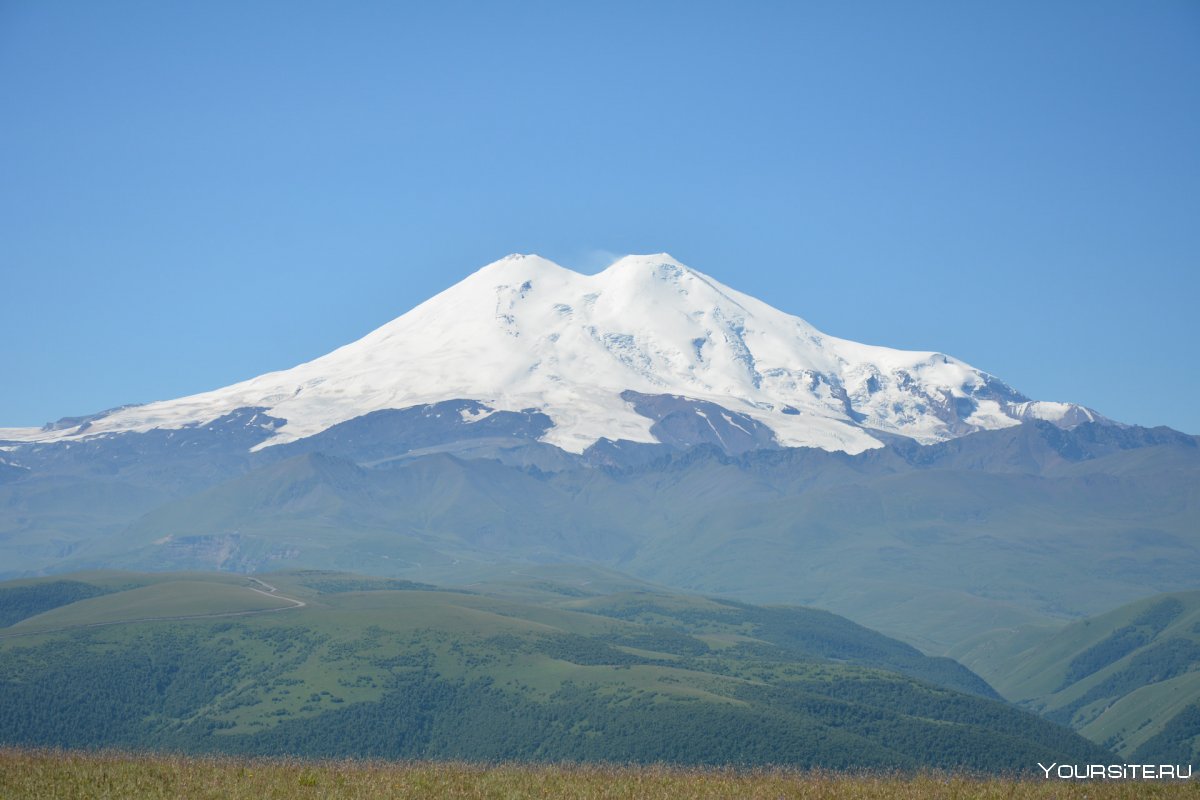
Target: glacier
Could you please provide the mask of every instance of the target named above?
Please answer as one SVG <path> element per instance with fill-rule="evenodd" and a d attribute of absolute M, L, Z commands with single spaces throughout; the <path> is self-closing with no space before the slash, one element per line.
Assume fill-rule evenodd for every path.
<path fill-rule="evenodd" d="M 694 414 L 704 418 L 711 403 L 728 411 L 724 421 L 747 430 L 735 418 L 759 423 L 773 446 L 818 448 L 854 454 L 882 446 L 890 435 L 928 444 L 1036 419 L 1068 427 L 1105 418 L 1076 404 L 1031 400 L 999 379 L 946 354 L 867 345 L 826 335 L 802 319 L 733 289 L 665 254 L 626 256 L 595 275 L 580 274 L 536 255 L 511 255 L 494 262 L 358 340 L 311 361 L 208 392 L 60 421 L 41 428 L 0 428 L 0 443 L 65 442 L 123 433 L 202 426 L 242 408 L 259 409 L 278 421 L 256 450 L 302 439 L 375 411 L 431 405 L 453 399 L 474 399 L 484 408 L 462 418 L 468 424 L 496 411 L 541 412 L 553 421 L 541 441 L 578 454 L 600 440 L 657 443 L 647 397 L 695 400 Z"/>

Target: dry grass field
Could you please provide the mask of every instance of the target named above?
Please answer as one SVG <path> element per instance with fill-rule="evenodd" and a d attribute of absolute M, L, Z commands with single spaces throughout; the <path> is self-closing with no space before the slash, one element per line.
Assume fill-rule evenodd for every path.
<path fill-rule="evenodd" d="M 302 800 L 306 798 L 456 798 L 469 799 L 566 798 L 570 800 L 648 800 L 720 798 L 834 800 L 866 798 L 1003 798 L 1116 800 L 1120 798 L 1200 798 L 1200 782 L 1071 782 L 1054 780 L 972 777 L 930 773 L 915 775 L 850 775 L 828 772 L 603 766 L 481 765 L 447 762 L 413 762 L 405 763 L 194 757 L 45 750 L 0 749 L 0 797 L 5 800 L 87 798 L 173 798 L 237 800 Z"/>

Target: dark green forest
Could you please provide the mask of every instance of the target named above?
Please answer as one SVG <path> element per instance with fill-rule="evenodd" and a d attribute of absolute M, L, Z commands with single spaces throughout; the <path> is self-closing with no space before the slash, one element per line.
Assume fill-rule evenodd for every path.
<path fill-rule="evenodd" d="M 250 680 L 277 681 L 279 670 L 248 658 L 221 635 L 237 628 L 153 632 L 114 649 L 94 632 L 73 634 L 68 640 L 8 651 L 1 658 L 0 728 L 4 742 L 82 748 L 112 747 L 252 754 L 491 760 L 658 762 L 716 764 L 915 768 L 921 766 L 1020 771 L 1049 753 L 1100 757 L 1104 752 L 1062 729 L 1000 704 L 906 680 L 866 674 L 835 682 L 795 682 L 744 688 L 733 703 L 689 701 L 633 690 L 606 692 L 568 682 L 543 702 L 500 688 L 490 679 L 447 679 L 429 666 L 432 655 L 417 648 L 406 659 L 389 661 L 390 679 L 377 702 L 341 704 L 310 717 L 284 719 L 257 734 L 229 734 L 225 725 L 203 714 L 231 686 Z M 632 663 L 634 657 L 612 658 L 610 645 L 585 646 L 583 636 L 547 639 L 544 653 L 577 664 Z M 320 638 L 291 627 L 255 632 L 239 627 L 238 634 L 260 637 L 284 663 L 310 654 Z M 263 699 L 248 691 L 233 702 L 258 705 Z"/>

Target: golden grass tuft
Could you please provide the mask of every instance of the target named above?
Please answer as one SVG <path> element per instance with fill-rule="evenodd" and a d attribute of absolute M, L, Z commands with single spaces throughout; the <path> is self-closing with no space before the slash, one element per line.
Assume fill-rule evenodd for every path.
<path fill-rule="evenodd" d="M 707 769 L 658 766 L 542 765 L 509 764 L 483 765 L 455 762 L 312 761 L 299 759 L 186 756 L 0 748 L 0 797 L 4 800 L 90 798 L 177 798 L 225 800 L 269 800 L 411 798 L 447 798 L 503 800 L 522 798 L 565 798 L 569 800 L 644 800 L 737 798 L 751 800 L 846 800 L 863 798 L 1028 799 L 1073 798 L 1099 800 L 1171 797 L 1200 798 L 1200 782 L 1073 782 L 1053 780 L 974 777 L 930 772 L 912 775 L 872 774 L 851 775 L 824 771 Z"/>

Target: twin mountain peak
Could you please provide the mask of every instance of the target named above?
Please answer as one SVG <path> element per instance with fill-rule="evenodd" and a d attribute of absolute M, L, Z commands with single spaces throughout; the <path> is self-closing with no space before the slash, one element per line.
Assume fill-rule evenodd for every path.
<path fill-rule="evenodd" d="M 205 393 L 59 421 L 40 429 L 0 429 L 0 439 L 15 443 L 67 441 L 131 432 L 195 428 L 251 407 L 273 421 L 270 434 L 256 449 L 296 441 L 373 412 L 467 401 L 453 406 L 462 424 L 473 424 L 497 412 L 536 414 L 547 421 L 537 438 L 570 453 L 581 453 L 599 441 L 645 443 L 691 440 L 711 443 L 733 453 L 766 447 L 814 447 L 857 454 L 899 436 L 927 444 L 1040 418 L 1064 428 L 1104 418 L 1079 405 L 1031 400 L 995 377 L 947 355 L 866 345 L 825 335 L 803 320 L 726 286 L 664 254 L 626 256 L 595 275 L 580 274 L 535 255 L 511 255 L 489 265 L 362 338 L 309 362 Z"/>

